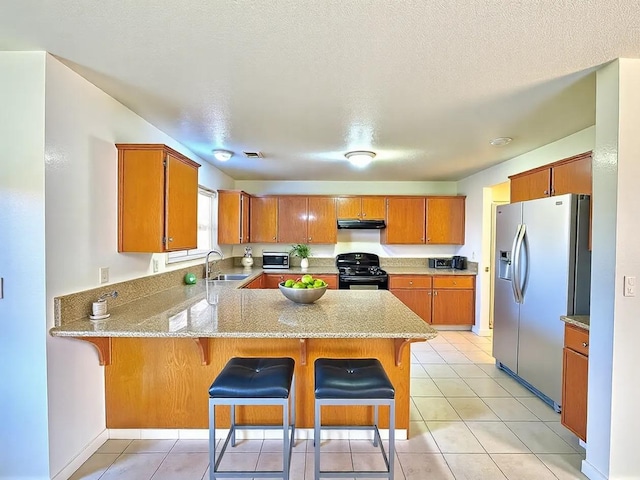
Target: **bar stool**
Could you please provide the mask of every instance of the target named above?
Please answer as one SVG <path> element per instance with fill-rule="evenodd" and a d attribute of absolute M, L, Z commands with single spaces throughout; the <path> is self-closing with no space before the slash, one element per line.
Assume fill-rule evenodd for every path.
<path fill-rule="evenodd" d="M 229 361 L 211 385 L 209 391 L 209 437 L 210 479 L 231 478 L 280 477 L 284 480 L 289 480 L 290 463 L 295 431 L 295 395 L 294 360 L 290 358 L 247 358 L 235 357 Z M 233 448 L 236 444 L 236 431 L 252 429 L 281 429 L 283 433 L 283 469 L 278 471 L 220 471 L 219 467 L 230 440 Z M 235 424 L 235 409 L 236 405 L 281 405 L 283 409 L 282 425 L 257 425 Z M 217 405 L 230 405 L 230 430 L 216 460 L 215 409 Z"/>
<path fill-rule="evenodd" d="M 319 358 L 314 362 L 315 384 L 315 407 L 314 440 L 315 466 L 315 480 L 325 477 L 349 477 L 379 477 L 394 480 L 395 425 L 395 390 L 379 360 L 375 359 L 335 359 Z M 321 433 L 322 429 L 361 429 L 373 431 L 373 446 L 379 446 L 386 465 L 386 471 L 320 471 L 320 453 Z M 370 426 L 321 426 L 321 407 L 325 405 L 357 405 L 374 406 L 374 424 Z M 389 456 L 385 451 L 378 428 L 378 408 L 381 404 L 389 406 Z"/>

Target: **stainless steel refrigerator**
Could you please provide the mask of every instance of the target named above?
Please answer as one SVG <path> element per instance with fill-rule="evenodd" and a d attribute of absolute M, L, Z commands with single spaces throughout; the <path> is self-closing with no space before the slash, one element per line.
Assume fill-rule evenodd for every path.
<path fill-rule="evenodd" d="M 589 314 L 591 256 L 588 247 L 589 215 L 589 195 L 567 194 L 534 200 L 497 206 L 496 217 L 493 354 L 499 367 L 505 368 L 531 387 L 559 411 L 561 403 L 564 324 L 560 319 L 560 315 Z"/>

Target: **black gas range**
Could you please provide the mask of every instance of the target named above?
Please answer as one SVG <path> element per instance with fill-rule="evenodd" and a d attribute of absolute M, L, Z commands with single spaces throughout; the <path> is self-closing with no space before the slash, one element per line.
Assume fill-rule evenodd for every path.
<path fill-rule="evenodd" d="M 380 268 L 380 262 L 377 254 L 357 252 L 336 255 L 336 266 L 338 269 L 338 285 L 339 289 L 388 289 L 388 276 L 386 272 Z"/>

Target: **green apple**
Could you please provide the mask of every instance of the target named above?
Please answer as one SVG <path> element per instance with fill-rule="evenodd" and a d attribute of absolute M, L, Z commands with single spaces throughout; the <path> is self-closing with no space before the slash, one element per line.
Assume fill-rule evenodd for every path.
<path fill-rule="evenodd" d="M 313 287 L 316 288 L 320 288 L 325 286 L 325 282 L 324 281 L 320 279 L 316 279 L 313 284 Z"/>
<path fill-rule="evenodd" d="M 295 281 L 291 279 L 289 279 L 285 281 L 284 286 L 287 287 L 291 288 L 295 283 Z"/>
<path fill-rule="evenodd" d="M 301 289 L 306 288 L 306 284 L 305 284 L 301 282 L 297 282 L 291 287 L 297 289 Z"/>
<path fill-rule="evenodd" d="M 306 284 L 312 284 L 314 281 L 311 275 L 307 274 L 302 276 L 301 281 Z"/>

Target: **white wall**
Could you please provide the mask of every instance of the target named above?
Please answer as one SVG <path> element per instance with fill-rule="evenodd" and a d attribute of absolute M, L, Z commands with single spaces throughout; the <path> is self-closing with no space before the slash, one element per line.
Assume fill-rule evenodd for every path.
<path fill-rule="evenodd" d="M 0 277 L 4 277 L 4 298 L 0 300 L 0 320 L 2 327 L 0 340 L 0 479 L 28 478 L 49 479 L 48 444 L 46 359 L 45 232 L 44 111 L 45 94 L 44 87 L 44 53 L 26 53 L 0 52 L 0 142 L 4 155 L 0 163 Z"/>
<path fill-rule="evenodd" d="M 485 267 L 490 267 L 490 252 L 488 246 L 490 235 L 490 203 L 493 196 L 490 187 L 508 180 L 508 176 L 525 171 L 557 160 L 594 149 L 595 127 L 590 127 L 579 132 L 475 174 L 460 181 L 457 186 L 458 194 L 467 196 L 466 205 L 466 239 L 465 244 L 457 253 L 476 259 L 479 263 L 478 275 L 476 283 L 476 324 L 472 329 L 481 334 L 488 332 L 489 326 L 490 277 L 493 271 L 485 272 Z"/>
<path fill-rule="evenodd" d="M 626 479 L 637 478 L 640 471 L 640 458 L 637 453 L 636 438 L 640 423 L 637 404 L 640 393 L 637 370 L 639 358 L 637 344 L 640 328 L 638 317 L 640 303 L 636 297 L 623 297 L 625 275 L 637 276 L 640 269 L 640 256 L 637 245 L 640 229 L 637 220 L 637 186 L 640 175 L 640 138 L 637 133 L 640 125 L 640 60 L 621 59 L 604 67 L 597 72 L 597 132 L 594 156 L 594 188 L 593 235 L 591 313 L 589 365 L 588 434 L 587 455 L 582 469 L 592 478 Z"/>
<path fill-rule="evenodd" d="M 271 194 L 320 195 L 386 195 L 456 195 L 456 182 L 341 182 L 319 181 L 235 181 L 235 188 L 257 195 Z M 455 254 L 459 247 L 450 245 L 433 246 L 429 245 L 381 245 L 379 231 L 359 230 L 339 230 L 337 243 L 329 245 L 311 245 L 312 255 L 316 257 L 334 257 L 339 253 L 358 251 L 374 253 L 382 257 L 400 256 L 417 258 L 435 256 L 450 256 Z M 287 251 L 292 247 L 288 244 L 252 244 L 254 256 L 260 256 L 263 250 L 274 251 Z M 240 256 L 244 254 L 244 246 L 233 246 L 233 256 Z"/>
<path fill-rule="evenodd" d="M 99 286 L 98 269 L 103 266 L 110 267 L 110 284 L 152 274 L 152 254 L 122 254 L 117 252 L 117 151 L 114 143 L 164 143 L 200 163 L 199 182 L 210 189 L 233 188 L 233 180 L 210 165 L 197 158 L 194 154 L 52 57 L 46 56 L 46 122 L 45 127 L 46 173 L 46 255 L 47 327 L 53 327 L 53 297 Z M 84 342 L 67 339 L 48 337 L 50 456 L 51 473 L 55 475 L 104 430 L 104 376 L 93 347 Z M 173 264 L 166 269 L 182 268 L 186 264 Z M 160 267 L 164 269 L 164 254 Z"/>

